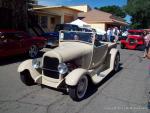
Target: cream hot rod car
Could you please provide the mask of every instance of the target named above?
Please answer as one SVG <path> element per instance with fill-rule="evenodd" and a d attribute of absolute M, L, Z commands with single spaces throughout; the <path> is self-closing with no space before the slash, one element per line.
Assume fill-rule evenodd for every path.
<path fill-rule="evenodd" d="M 99 41 L 94 33 L 73 32 L 65 31 L 61 31 L 59 35 L 60 35 L 59 47 L 45 53 L 41 59 L 39 59 L 27 60 L 20 64 L 18 68 L 18 72 L 20 73 L 20 77 L 23 83 L 27 85 L 31 85 L 35 83 L 42 84 L 50 87 L 57 88 L 65 88 L 68 92 L 71 98 L 76 101 L 81 100 L 83 99 L 87 91 L 88 85 L 89 85 L 89 81 L 91 81 L 95 84 L 97 84 L 101 82 L 109 73 L 113 71 L 115 72 L 119 69 L 120 54 L 118 50 L 115 43 L 103 42 Z"/>

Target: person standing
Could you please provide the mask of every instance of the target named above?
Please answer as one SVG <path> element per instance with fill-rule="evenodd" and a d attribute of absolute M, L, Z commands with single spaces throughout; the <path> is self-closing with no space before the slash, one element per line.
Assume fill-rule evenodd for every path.
<path fill-rule="evenodd" d="M 142 57 L 146 58 L 144 57 L 149 57 L 150 58 L 150 56 L 148 56 L 148 54 L 150 47 L 150 33 L 149 33 L 144 37 L 145 45 L 144 56 Z M 149 54 L 150 54 L 150 53 L 149 52 Z"/>
<path fill-rule="evenodd" d="M 119 37 L 119 32 L 120 34 L 118 27 L 114 27 L 113 31 L 113 35 L 115 39 L 113 40 L 116 42 L 117 42 Z"/>
<path fill-rule="evenodd" d="M 112 33 L 112 29 L 110 28 L 109 27 L 106 33 L 107 33 L 107 41 L 110 42 L 111 42 Z"/>

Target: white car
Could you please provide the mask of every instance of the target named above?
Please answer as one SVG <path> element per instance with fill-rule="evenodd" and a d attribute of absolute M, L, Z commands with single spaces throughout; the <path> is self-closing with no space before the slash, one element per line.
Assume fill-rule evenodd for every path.
<path fill-rule="evenodd" d="M 37 59 L 31 60 L 27 60 L 20 64 L 18 71 L 20 73 L 21 79 L 26 85 L 31 85 L 35 83 L 42 84 L 43 84 L 50 87 L 57 88 L 63 88 L 67 90 L 71 98 L 76 101 L 84 99 L 86 93 L 88 88 L 89 82 L 90 81 L 91 81 L 95 84 L 97 84 L 101 82 L 109 73 L 113 71 L 117 72 L 119 68 L 120 54 L 118 50 L 115 43 L 105 42 L 101 42 L 97 40 L 94 33 L 73 32 L 61 31 L 60 34 L 60 38 L 59 47 L 45 53 L 40 61 Z"/>

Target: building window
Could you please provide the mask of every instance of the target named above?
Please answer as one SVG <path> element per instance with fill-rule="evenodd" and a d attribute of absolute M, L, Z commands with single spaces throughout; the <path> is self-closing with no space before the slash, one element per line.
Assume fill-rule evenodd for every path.
<path fill-rule="evenodd" d="M 46 28 L 48 27 L 48 17 L 46 16 L 41 16 L 41 27 Z"/>
<path fill-rule="evenodd" d="M 51 24 L 55 24 L 55 18 L 53 16 L 51 19 Z"/>

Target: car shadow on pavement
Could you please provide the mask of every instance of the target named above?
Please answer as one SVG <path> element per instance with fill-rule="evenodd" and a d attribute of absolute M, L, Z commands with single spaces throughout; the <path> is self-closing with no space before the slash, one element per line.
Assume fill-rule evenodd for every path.
<path fill-rule="evenodd" d="M 24 61 L 28 59 L 32 59 L 27 56 L 29 55 L 16 55 L 18 56 L 13 56 L 5 58 L 1 58 L 0 61 L 0 66 L 8 65 L 11 64 L 20 62 Z M 36 57 L 38 58 L 42 57 L 42 56 L 44 52 L 39 52 L 38 56 Z"/>
<path fill-rule="evenodd" d="M 114 76 L 123 69 L 122 65 L 121 63 L 119 69 L 117 73 L 113 72 L 112 72 L 102 80 L 99 84 L 95 85 L 92 83 L 89 85 L 88 90 L 84 98 L 85 99 L 89 98 L 91 96 L 95 93 L 97 92 L 98 88 L 102 86 L 104 84 Z"/>

